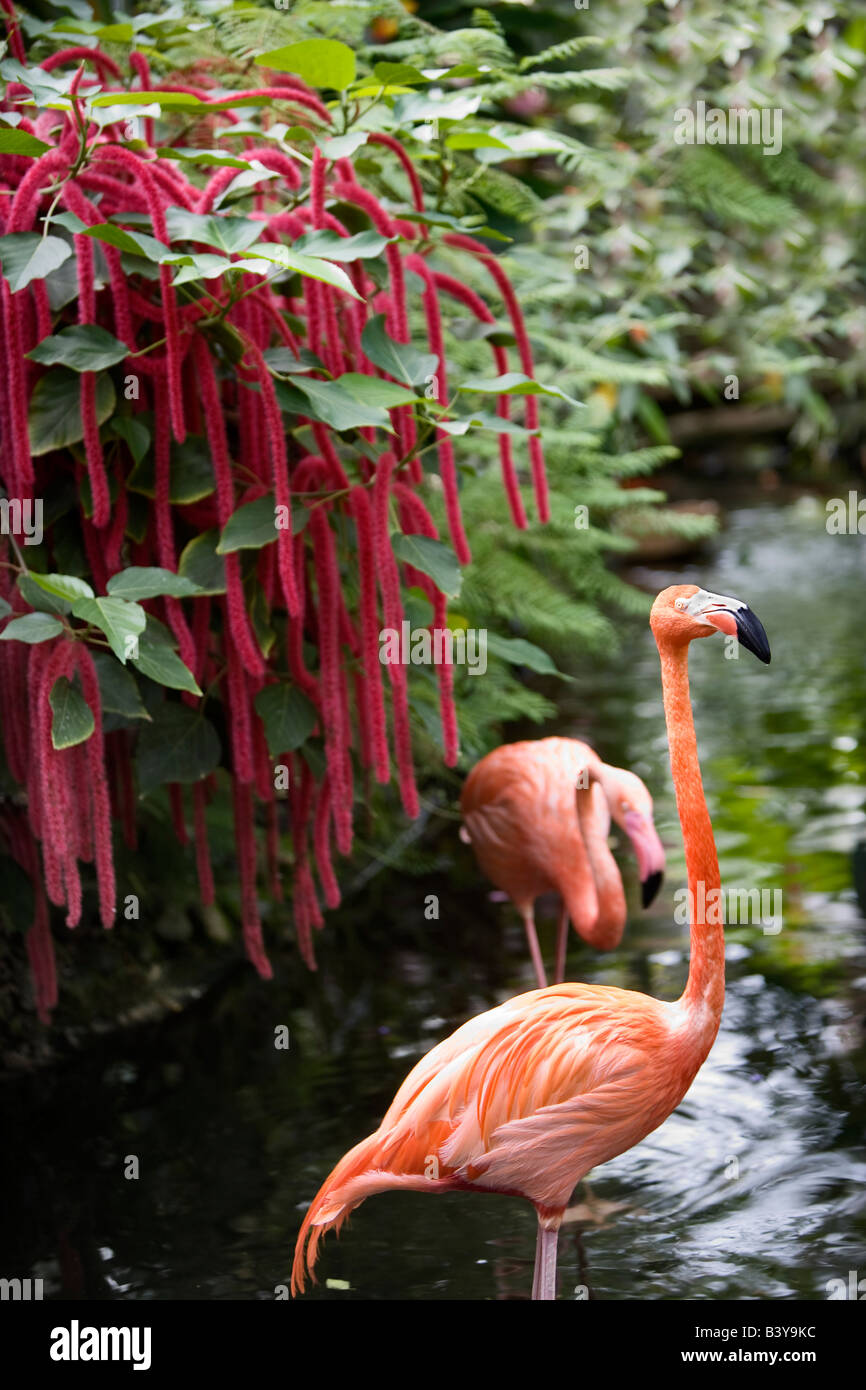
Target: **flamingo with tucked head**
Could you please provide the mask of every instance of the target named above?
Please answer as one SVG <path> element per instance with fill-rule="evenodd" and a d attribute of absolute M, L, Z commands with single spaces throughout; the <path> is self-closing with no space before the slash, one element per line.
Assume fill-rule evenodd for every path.
<path fill-rule="evenodd" d="M 557 939 L 555 983 L 564 979 L 569 918 L 582 939 L 602 951 L 619 945 L 626 921 L 626 900 L 619 869 L 607 843 L 611 819 L 627 833 L 637 854 L 644 906 L 648 906 L 659 888 L 665 865 L 664 850 L 654 826 L 650 793 L 640 778 L 630 771 L 605 764 L 588 744 L 572 739 L 556 737 L 503 745 L 484 757 L 469 773 L 461 795 L 462 837 L 471 844 L 482 872 L 511 898 L 523 921 L 539 988 L 547 984 L 534 918 L 534 900 L 544 892 L 557 891 L 562 901 Z"/>
<path fill-rule="evenodd" d="M 297 1239 L 292 1277 L 292 1294 L 302 1291 L 324 1232 L 341 1226 L 350 1212 L 371 1194 L 394 1189 L 438 1193 L 473 1190 L 525 1197 L 535 1207 L 538 1223 L 533 1299 L 555 1299 L 557 1237 L 572 1190 L 591 1168 L 629 1149 L 659 1126 L 681 1102 L 716 1039 L 724 1001 L 724 930 L 716 912 L 705 911 L 721 887 L 711 822 L 703 793 L 688 683 L 688 644 L 719 631 L 737 635 L 741 644 L 769 664 L 770 652 L 763 626 L 743 601 L 706 592 L 693 584 L 665 589 L 654 602 L 650 620 L 660 653 L 665 715 L 679 819 L 684 840 L 689 889 L 691 958 L 683 996 L 671 1003 L 615 987 L 569 983 L 528 992 L 470 1020 L 418 1062 L 402 1084 L 378 1130 L 343 1156 L 309 1207 Z"/>

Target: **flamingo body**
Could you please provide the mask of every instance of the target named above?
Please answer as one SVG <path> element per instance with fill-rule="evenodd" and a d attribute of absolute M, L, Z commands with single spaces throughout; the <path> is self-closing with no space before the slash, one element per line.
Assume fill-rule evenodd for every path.
<path fill-rule="evenodd" d="M 562 984 L 522 994 L 466 1023 L 418 1062 L 401 1086 L 377 1131 L 350 1150 L 335 1168 L 306 1214 L 298 1242 L 293 1271 L 293 1291 L 304 1289 L 305 1261 L 312 1268 L 319 1238 L 327 1229 L 340 1227 L 353 1208 L 373 1194 L 395 1189 L 437 1192 L 471 1189 L 523 1197 L 532 1202 L 542 1224 L 558 1225 L 576 1184 L 590 1169 L 633 1146 L 663 1122 L 686 1093 L 717 1032 L 719 1017 L 709 1010 L 701 1031 L 687 1030 L 682 1006 L 617 988 L 579 984 Z"/>
<path fill-rule="evenodd" d="M 619 873 L 605 843 L 611 818 L 599 783 L 588 788 L 592 810 L 582 818 L 585 832 L 590 818 L 594 822 L 590 836 L 582 833 L 576 794 L 578 779 L 595 755 L 587 744 L 572 739 L 550 738 L 504 745 L 487 755 L 469 772 L 461 798 L 461 810 L 471 844 L 484 875 L 509 895 L 523 918 L 532 911 L 535 898 L 551 890 L 561 895 L 571 920 L 583 938 L 600 949 L 612 949 L 621 939 L 627 909 Z M 603 880 L 601 905 L 588 842 L 610 860 Z"/>
<path fill-rule="evenodd" d="M 433 1192 L 467 1189 L 521 1196 L 532 1202 L 539 1218 L 533 1298 L 555 1298 L 557 1232 L 575 1184 L 593 1167 L 631 1147 L 660 1125 L 682 1100 L 717 1035 L 724 999 L 724 936 L 721 924 L 696 907 L 696 885 L 718 891 L 720 880 L 711 823 L 702 788 L 688 686 L 688 643 L 726 627 L 732 616 L 740 642 L 766 663 L 771 659 L 765 632 L 743 601 L 707 593 L 693 584 L 663 590 L 652 607 L 651 624 L 659 647 L 666 723 L 691 896 L 689 976 L 681 999 L 669 1004 L 637 992 L 585 984 L 561 984 L 520 995 L 467 1022 L 417 1063 L 402 1084 L 377 1131 L 344 1155 L 311 1203 L 297 1238 L 291 1292 L 301 1292 L 324 1231 L 339 1227 L 354 1207 L 374 1193 L 400 1188 Z"/>

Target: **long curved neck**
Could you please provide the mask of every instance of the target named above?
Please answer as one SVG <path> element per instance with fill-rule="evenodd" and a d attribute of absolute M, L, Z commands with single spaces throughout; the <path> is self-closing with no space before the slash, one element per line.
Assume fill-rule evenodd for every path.
<path fill-rule="evenodd" d="M 603 949 L 618 943 L 626 921 L 626 900 L 619 868 L 607 842 L 609 819 L 603 797 L 603 789 L 600 781 L 595 781 L 588 788 L 577 792 L 577 807 L 579 824 L 595 884 L 598 903 L 598 915 L 593 935 L 594 943 L 603 942 Z"/>
<path fill-rule="evenodd" d="M 691 956 L 688 980 L 681 1001 L 690 1013 L 709 1011 L 714 1024 L 710 1043 L 720 1020 L 724 998 L 724 935 L 720 907 L 720 875 L 711 822 L 703 791 L 689 690 L 687 646 L 677 647 L 659 644 L 664 706 L 677 808 L 684 840 L 689 891 Z"/>

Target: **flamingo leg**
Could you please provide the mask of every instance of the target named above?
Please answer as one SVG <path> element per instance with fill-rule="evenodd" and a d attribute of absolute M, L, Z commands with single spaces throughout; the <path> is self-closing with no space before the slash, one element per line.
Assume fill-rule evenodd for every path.
<path fill-rule="evenodd" d="M 547 988 L 547 979 L 536 931 L 532 907 L 530 907 L 523 917 L 529 948 L 539 988 Z"/>
<path fill-rule="evenodd" d="M 556 1279 L 558 1228 L 551 1229 L 543 1226 L 539 1223 L 537 1237 L 535 1273 L 533 1284 L 532 1299 L 540 1301 L 556 1301 Z"/>
<path fill-rule="evenodd" d="M 569 916 L 564 900 L 561 907 L 558 929 L 554 984 L 564 982 L 565 974 L 569 924 Z"/>

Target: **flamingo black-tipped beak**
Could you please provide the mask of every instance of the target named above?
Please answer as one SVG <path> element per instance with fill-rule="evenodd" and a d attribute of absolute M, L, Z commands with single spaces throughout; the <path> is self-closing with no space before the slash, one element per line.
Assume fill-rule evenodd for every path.
<path fill-rule="evenodd" d="M 630 809 L 625 815 L 624 827 L 632 843 L 638 862 L 638 869 L 641 881 L 642 904 L 644 908 L 648 907 L 655 897 L 661 884 L 665 865 L 665 853 L 651 817 Z"/>
<path fill-rule="evenodd" d="M 764 664 L 770 664 L 771 656 L 767 635 L 761 622 L 745 602 L 736 598 L 719 595 L 699 589 L 686 606 L 686 610 L 690 615 L 730 636 L 736 636 L 740 645 L 752 653 Z"/>
<path fill-rule="evenodd" d="M 657 894 L 663 879 L 663 875 L 661 871 L 657 871 L 650 874 L 647 878 L 642 881 L 641 886 L 642 905 L 645 909 L 651 904 Z"/>
<path fill-rule="evenodd" d="M 738 640 L 741 646 L 753 653 L 763 664 L 771 664 L 771 654 L 767 635 L 762 624 L 753 611 L 746 605 L 734 612 Z"/>

